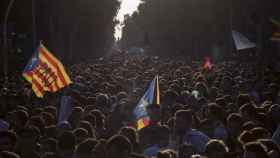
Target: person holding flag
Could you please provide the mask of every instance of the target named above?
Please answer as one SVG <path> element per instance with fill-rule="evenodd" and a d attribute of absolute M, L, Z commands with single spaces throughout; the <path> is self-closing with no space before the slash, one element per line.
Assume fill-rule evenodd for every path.
<path fill-rule="evenodd" d="M 63 88 L 71 84 L 72 83 L 61 62 L 41 43 L 37 49 L 23 71 L 23 76 L 28 82 L 32 84 L 32 88 L 38 98 L 43 98 L 44 95 L 46 91 L 54 93 Z"/>
<path fill-rule="evenodd" d="M 139 137 L 141 148 L 142 146 L 144 150 L 145 149 L 157 143 L 155 139 L 155 137 L 160 130 L 161 124 L 160 126 L 160 121 L 161 115 L 160 117 L 161 112 L 160 103 L 160 99 L 159 80 L 157 75 L 150 83 L 148 88 L 136 107 L 135 108 L 133 112 L 134 115 L 136 119 L 137 129 L 138 131 L 139 129 Z"/>
<path fill-rule="evenodd" d="M 153 107 L 160 108 L 160 97 L 158 76 L 156 76 L 150 83 L 150 84 L 147 90 L 144 95 L 139 102 L 135 108 L 133 112 L 134 115 L 136 119 L 137 125 L 137 129 L 140 130 L 145 127 L 149 125 L 153 120 L 151 120 L 149 113 L 150 112 L 149 109 L 153 109 Z"/>

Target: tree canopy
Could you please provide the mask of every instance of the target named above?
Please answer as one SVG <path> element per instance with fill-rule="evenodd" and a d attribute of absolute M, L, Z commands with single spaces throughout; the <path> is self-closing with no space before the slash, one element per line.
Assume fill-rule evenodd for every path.
<path fill-rule="evenodd" d="M 17 32 L 27 34 L 27 38 L 31 39 L 28 46 L 32 47 L 32 38 L 35 38 L 34 33 L 36 33 L 37 45 L 41 39 L 45 45 L 57 55 L 57 56 L 66 61 L 71 61 L 76 62 L 83 61 L 88 58 L 102 56 L 110 47 L 114 39 L 114 27 L 116 23 L 114 19 L 120 6 L 120 2 L 117 0 L 42 0 L 34 0 L 34 13 L 32 7 L 32 0 L 23 0 L 25 1 L 16 0 L 10 16 L 9 22 L 16 23 L 15 27 Z M 2 3 L 1 19 L 3 19 L 3 15 L 7 5 L 8 0 L 4 0 Z M 25 52 L 29 58 L 35 48 L 31 49 L 27 52 Z M 36 28 L 33 27 L 33 19 L 32 15 L 35 15 L 35 23 Z"/>
<path fill-rule="evenodd" d="M 126 18 L 126 25 L 124 28 L 123 38 L 121 42 L 124 48 L 130 47 L 134 45 L 146 45 L 147 37 L 151 48 L 160 54 L 191 54 L 199 57 L 208 55 L 217 56 L 222 56 L 231 50 L 232 43 L 231 30 L 236 29 L 249 35 L 259 33 L 254 31 L 260 24 L 263 25 L 263 23 L 253 19 L 264 19 L 269 17 L 272 10 L 270 4 L 262 1 L 250 1 L 246 2 L 239 0 L 235 1 L 211 0 L 143 0 L 143 3 L 139 7 L 139 11 L 131 16 Z"/>

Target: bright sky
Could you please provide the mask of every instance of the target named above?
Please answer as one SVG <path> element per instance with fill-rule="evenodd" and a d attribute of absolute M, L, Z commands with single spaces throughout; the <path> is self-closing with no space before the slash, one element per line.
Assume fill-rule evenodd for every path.
<path fill-rule="evenodd" d="M 131 15 L 136 11 L 138 7 L 141 2 L 141 0 L 120 0 L 121 2 L 120 10 L 119 11 L 116 17 L 116 19 L 120 21 L 120 24 L 115 27 L 115 39 L 120 39 L 122 36 L 122 32 L 124 17 L 124 15 L 128 14 Z"/>

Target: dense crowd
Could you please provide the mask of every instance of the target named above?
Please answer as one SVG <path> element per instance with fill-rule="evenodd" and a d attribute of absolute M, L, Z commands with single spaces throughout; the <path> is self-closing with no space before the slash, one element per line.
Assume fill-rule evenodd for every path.
<path fill-rule="evenodd" d="M 71 66 L 68 70 L 72 80 L 73 84 L 61 92 L 53 94 L 48 94 L 42 99 L 36 98 L 29 84 L 23 80 L 19 72 L 9 78 L 9 83 L 1 84 L 0 141 L 0 158 L 152 158 L 266 158 L 280 158 L 280 99 L 279 95 L 280 75 L 273 67 L 259 64 L 255 62 L 239 62 L 235 61 L 217 62 L 212 69 L 203 69 L 203 62 L 197 62 L 186 60 L 182 58 L 161 58 L 156 56 L 132 55 L 118 52 L 106 57 L 97 59 L 89 63 L 82 63 Z M 152 104 L 147 107 L 147 111 L 150 118 L 150 125 L 137 131 L 135 118 L 133 111 L 146 89 L 149 83 L 155 75 L 159 75 L 161 101 L 160 106 Z M 66 121 L 57 121 L 59 116 L 60 99 L 62 95 L 72 96 L 72 113 Z"/>

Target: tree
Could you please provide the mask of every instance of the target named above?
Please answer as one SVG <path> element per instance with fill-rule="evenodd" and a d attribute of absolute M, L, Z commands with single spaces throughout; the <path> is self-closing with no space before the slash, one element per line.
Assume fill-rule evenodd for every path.
<path fill-rule="evenodd" d="M 79 62 L 91 58 L 102 56 L 114 41 L 114 27 L 115 25 L 114 18 L 119 8 L 120 4 L 118 0 L 43 0 L 33 0 L 35 3 L 35 13 L 32 12 L 32 0 L 16 0 L 15 5 L 12 11 L 10 20 L 8 21 L 16 23 L 16 28 L 17 32 L 28 34 L 29 39 L 33 39 L 34 32 L 36 33 L 37 43 L 38 44 L 40 40 L 65 63 Z M 32 40 L 30 40 L 30 51 L 24 52 L 30 57 L 34 49 L 32 46 Z M 36 26 L 36 30 L 33 29 L 32 19 L 32 15 L 35 15 Z M 3 8 L 8 0 L 0 1 L 0 4 L 4 4 Z"/>
<path fill-rule="evenodd" d="M 257 1 L 243 1 L 239 0 L 235 1 L 211 0 L 145 0 L 139 7 L 139 12 L 127 19 L 134 24 L 125 25 L 124 30 L 124 37 L 122 40 L 123 45 L 130 44 L 128 45 L 133 45 L 132 41 L 134 40 L 136 32 L 135 31 L 137 27 L 137 32 L 148 33 L 152 49 L 159 54 L 173 55 L 177 53 L 196 57 L 211 56 L 218 52 L 218 56 L 224 56 L 230 54 L 230 48 L 232 41 L 231 29 L 235 29 L 248 33 L 253 32 L 253 29 L 246 29 L 249 25 L 250 17 L 255 13 L 263 19 L 269 19 L 268 13 L 273 8 L 277 10 L 277 7 L 271 5 L 272 1 L 277 2 L 274 0 L 269 1 L 271 2 Z M 252 28 L 257 29 L 256 25 Z"/>

